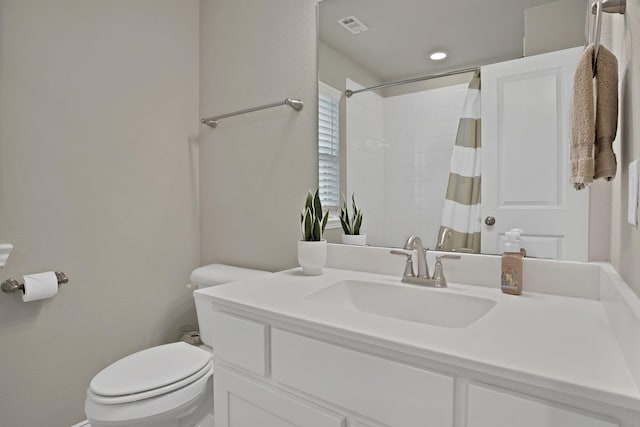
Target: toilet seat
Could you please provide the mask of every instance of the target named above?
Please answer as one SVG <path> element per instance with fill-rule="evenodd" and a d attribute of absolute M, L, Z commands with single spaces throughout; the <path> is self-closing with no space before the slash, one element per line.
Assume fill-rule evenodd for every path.
<path fill-rule="evenodd" d="M 90 390 L 87 391 L 87 397 L 85 403 L 85 412 L 91 425 L 120 425 L 133 426 L 138 424 L 137 420 L 146 419 L 150 417 L 161 417 L 172 421 L 168 425 L 175 425 L 174 415 L 183 409 L 180 408 L 193 408 L 203 404 L 212 405 L 212 369 L 208 375 L 203 376 L 191 384 L 168 393 L 149 398 L 121 404 L 103 404 L 96 402 Z M 192 409 L 186 409 L 189 413 Z"/>
<path fill-rule="evenodd" d="M 102 404 L 110 405 L 133 402 L 166 394 L 187 386 L 195 382 L 204 376 L 209 376 L 212 372 L 213 364 L 211 360 L 209 363 L 196 373 L 183 379 L 167 385 L 153 389 L 137 393 L 127 394 L 120 396 L 106 396 L 100 395 L 89 389 L 88 394 L 94 402 Z"/>
<path fill-rule="evenodd" d="M 105 398 L 131 396 L 160 389 L 191 378 L 186 384 L 198 379 L 193 377 L 206 368 L 211 362 L 211 354 L 205 351 L 182 342 L 157 346 L 143 350 L 120 359 L 99 372 L 91 381 L 89 389 L 94 395 L 102 396 Z"/>
<path fill-rule="evenodd" d="M 188 404 L 206 392 L 207 384 L 213 373 L 213 364 L 210 352 L 180 342 L 150 348 L 128 356 L 110 365 L 94 377 L 87 392 L 87 398 L 85 408 L 89 419 L 99 420 L 112 422 L 146 417 L 168 412 Z"/>

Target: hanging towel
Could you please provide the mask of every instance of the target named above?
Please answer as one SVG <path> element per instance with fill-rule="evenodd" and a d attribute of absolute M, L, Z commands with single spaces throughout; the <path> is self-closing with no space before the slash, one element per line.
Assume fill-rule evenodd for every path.
<path fill-rule="evenodd" d="M 595 132 L 595 179 L 603 178 L 609 181 L 615 177 L 617 166 L 616 156 L 612 148 L 612 144 L 616 136 L 618 119 L 618 64 L 615 55 L 604 46 L 600 46 L 596 66 L 596 109 Z"/>
<path fill-rule="evenodd" d="M 571 135 L 570 156 L 571 176 L 570 180 L 578 190 L 583 188 L 595 178 L 603 178 L 609 181 L 615 177 L 617 165 L 616 157 L 612 147 L 617 131 L 618 103 L 618 79 L 617 60 L 614 54 L 605 47 L 600 45 L 595 73 L 595 94 L 593 65 L 594 45 L 588 45 L 579 60 L 574 77 L 573 95 L 571 110 Z"/>
<path fill-rule="evenodd" d="M 574 74 L 573 89 L 573 94 L 570 117 L 571 124 L 570 129 L 570 180 L 576 189 L 582 189 L 587 184 L 592 182 L 594 174 L 593 149 L 595 141 L 594 106 L 593 75 L 593 63 L 594 45 L 589 45 L 580 57 Z"/>

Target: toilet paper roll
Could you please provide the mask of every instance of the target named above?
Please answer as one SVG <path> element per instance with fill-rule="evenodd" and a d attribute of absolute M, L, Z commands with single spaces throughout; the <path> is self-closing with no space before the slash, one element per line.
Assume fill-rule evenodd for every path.
<path fill-rule="evenodd" d="M 26 302 L 50 298 L 56 295 L 58 291 L 58 281 L 54 272 L 50 271 L 49 272 L 27 275 L 23 276 L 24 280 L 24 291 L 22 297 L 23 301 Z"/>

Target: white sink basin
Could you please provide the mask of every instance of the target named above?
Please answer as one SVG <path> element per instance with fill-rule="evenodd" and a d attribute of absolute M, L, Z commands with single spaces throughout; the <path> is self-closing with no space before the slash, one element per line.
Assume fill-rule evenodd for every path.
<path fill-rule="evenodd" d="M 441 289 L 436 289 L 351 280 L 338 282 L 323 289 L 307 296 L 308 300 L 329 304 L 344 309 L 383 316 L 391 318 L 450 328 L 462 328 L 467 327 L 489 312 L 497 303 L 493 300 L 448 292 Z"/>

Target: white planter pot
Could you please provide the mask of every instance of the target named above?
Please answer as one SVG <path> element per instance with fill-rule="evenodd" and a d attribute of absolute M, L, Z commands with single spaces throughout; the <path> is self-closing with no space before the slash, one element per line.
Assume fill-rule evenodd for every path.
<path fill-rule="evenodd" d="M 367 237 L 366 234 L 352 235 L 343 234 L 342 237 L 342 243 L 345 244 L 362 246 L 366 245 L 367 241 Z"/>
<path fill-rule="evenodd" d="M 322 270 L 326 262 L 327 254 L 327 243 L 326 239 L 321 241 L 298 241 L 297 253 L 299 266 L 302 266 L 303 274 L 313 276 L 322 274 Z"/>

